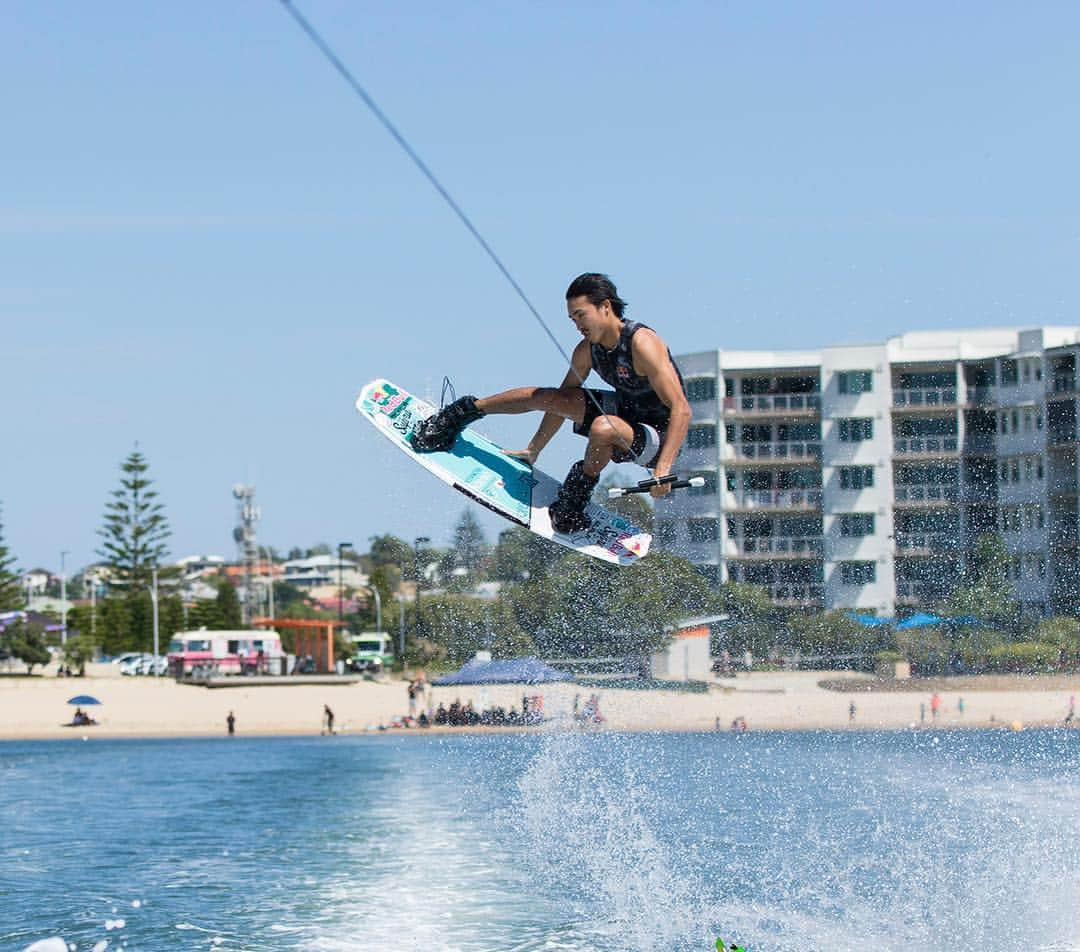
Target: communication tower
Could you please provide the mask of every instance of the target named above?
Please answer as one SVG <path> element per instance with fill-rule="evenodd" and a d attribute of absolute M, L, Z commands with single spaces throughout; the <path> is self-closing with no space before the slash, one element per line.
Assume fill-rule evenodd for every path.
<path fill-rule="evenodd" d="M 238 523 L 234 529 L 234 538 L 238 546 L 240 561 L 243 567 L 243 583 L 240 594 L 243 621 L 246 626 L 250 626 L 257 613 L 257 596 L 255 590 L 255 578 L 258 555 L 256 524 L 261 516 L 261 511 L 254 501 L 256 487 L 237 483 L 233 488 L 233 495 L 237 501 Z"/>

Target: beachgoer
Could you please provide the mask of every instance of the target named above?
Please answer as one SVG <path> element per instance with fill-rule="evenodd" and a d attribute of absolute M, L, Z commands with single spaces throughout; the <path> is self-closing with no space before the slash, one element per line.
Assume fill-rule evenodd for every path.
<path fill-rule="evenodd" d="M 228 736 L 233 736 L 235 733 L 235 727 L 236 719 L 234 714 L 231 709 L 226 719 L 227 729 Z"/>
<path fill-rule="evenodd" d="M 853 700 L 849 705 L 849 722 L 854 722 L 856 717 L 856 705 Z"/>
<path fill-rule="evenodd" d="M 324 715 L 326 727 L 326 733 L 332 735 L 334 732 L 334 713 L 328 704 L 324 704 Z"/>
<path fill-rule="evenodd" d="M 569 369 L 560 387 L 521 387 L 483 398 L 462 396 L 414 428 L 412 442 L 418 453 L 449 449 L 465 426 L 489 414 L 517 414 L 539 410 L 545 413 L 526 449 L 509 454 L 533 464 L 567 418 L 574 423 L 574 432 L 589 439 L 584 458 L 573 464 L 549 510 L 552 526 L 561 534 L 581 531 L 590 525 L 585 509 L 602 471 L 609 462 L 634 462 L 652 470 L 655 477 L 669 475 L 687 434 L 691 416 L 682 378 L 666 344 L 652 328 L 623 318 L 626 305 L 608 275 L 586 272 L 575 279 L 566 291 L 567 313 L 584 339 L 574 348 Z M 584 380 L 594 370 L 613 390 L 585 389 Z M 670 486 L 658 485 L 649 490 L 655 498 L 669 494 Z"/>
<path fill-rule="evenodd" d="M 940 696 L 935 692 L 931 698 L 930 704 L 932 720 L 936 721 L 938 719 L 941 702 Z"/>

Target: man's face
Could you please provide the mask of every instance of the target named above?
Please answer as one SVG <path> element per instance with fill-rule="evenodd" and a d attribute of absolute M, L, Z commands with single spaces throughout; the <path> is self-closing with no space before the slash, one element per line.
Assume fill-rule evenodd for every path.
<path fill-rule="evenodd" d="M 568 316 L 585 339 L 591 342 L 597 342 L 611 314 L 610 302 L 606 300 L 599 305 L 595 305 L 590 302 L 587 296 L 583 295 L 568 299 L 567 304 Z"/>

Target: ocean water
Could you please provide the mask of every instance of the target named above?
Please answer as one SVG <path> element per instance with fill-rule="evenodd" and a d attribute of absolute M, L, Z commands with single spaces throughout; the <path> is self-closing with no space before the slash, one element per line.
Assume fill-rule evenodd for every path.
<path fill-rule="evenodd" d="M 538 734 L 20 742 L 0 744 L 0 949 L 21 949 L 55 935 L 80 949 L 415 950 L 419 952 L 525 952 L 529 950 L 712 950 L 718 935 L 754 950 L 1080 949 L 1080 733 L 1063 731 L 749 734 Z"/>

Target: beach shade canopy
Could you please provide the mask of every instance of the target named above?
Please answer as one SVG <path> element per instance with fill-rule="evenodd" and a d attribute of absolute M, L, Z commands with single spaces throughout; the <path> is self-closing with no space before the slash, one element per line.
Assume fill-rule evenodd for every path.
<path fill-rule="evenodd" d="M 70 705 L 86 706 L 93 705 L 99 705 L 102 703 L 95 697 L 88 695 L 78 695 L 71 698 L 67 703 Z"/>
<path fill-rule="evenodd" d="M 894 619 L 890 617 L 881 617 L 872 615 L 849 612 L 848 617 L 864 627 L 870 628 L 888 626 L 893 624 Z"/>
<path fill-rule="evenodd" d="M 473 659 L 468 662 L 458 671 L 433 680 L 431 685 L 524 684 L 536 684 L 571 680 L 573 675 L 552 668 L 533 656 L 529 656 L 503 661 L 480 661 Z"/>
<path fill-rule="evenodd" d="M 898 631 L 938 625 L 948 621 L 936 615 L 925 613 L 917 613 L 898 623 L 895 627 Z"/>

